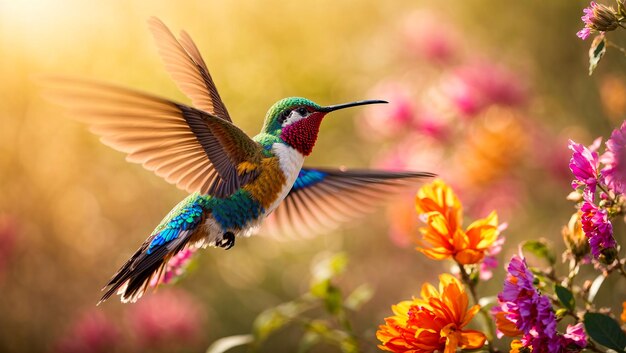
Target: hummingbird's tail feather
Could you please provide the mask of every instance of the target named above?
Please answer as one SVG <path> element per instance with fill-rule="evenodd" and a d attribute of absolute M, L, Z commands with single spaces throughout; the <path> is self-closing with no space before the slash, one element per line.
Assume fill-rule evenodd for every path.
<path fill-rule="evenodd" d="M 159 278 L 163 275 L 164 269 L 170 258 L 189 245 L 191 236 L 193 232 L 192 230 L 180 232 L 176 239 L 156 248 L 150 247 L 154 240 L 162 233 L 158 233 L 149 237 L 128 261 L 123 265 L 102 290 L 107 290 L 98 303 L 98 305 L 106 300 L 114 294 L 120 294 L 122 302 L 135 302 L 139 299 L 152 283 L 158 283 Z"/>

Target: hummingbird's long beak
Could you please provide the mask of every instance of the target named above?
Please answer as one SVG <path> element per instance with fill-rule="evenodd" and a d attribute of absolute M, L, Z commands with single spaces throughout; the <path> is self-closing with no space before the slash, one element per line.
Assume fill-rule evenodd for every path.
<path fill-rule="evenodd" d="M 341 109 L 357 106 L 363 105 L 374 104 L 385 104 L 389 102 L 382 100 L 362 100 L 364 101 L 359 101 L 347 103 L 340 104 L 324 107 L 323 107 L 318 111 L 326 113 Z"/>

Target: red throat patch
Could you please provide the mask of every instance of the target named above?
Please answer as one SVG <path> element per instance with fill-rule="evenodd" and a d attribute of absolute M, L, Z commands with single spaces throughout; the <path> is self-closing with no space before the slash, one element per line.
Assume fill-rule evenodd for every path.
<path fill-rule="evenodd" d="M 314 112 L 311 115 L 283 128 L 280 136 L 284 141 L 297 150 L 303 155 L 307 156 L 311 153 L 317 138 L 321 122 L 326 113 Z"/>

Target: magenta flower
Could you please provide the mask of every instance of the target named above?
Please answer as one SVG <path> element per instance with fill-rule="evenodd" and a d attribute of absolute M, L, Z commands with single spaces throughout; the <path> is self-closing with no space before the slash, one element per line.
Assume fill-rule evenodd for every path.
<path fill-rule="evenodd" d="M 532 347 L 533 353 L 553 353 L 579 351 L 583 349 L 585 340 L 579 336 L 579 327 L 568 328 L 566 335 L 560 335 L 557 331 L 557 321 L 549 298 L 539 293 L 533 284 L 534 276 L 528 267 L 523 257 L 514 255 L 507 268 L 508 273 L 502 291 L 498 296 L 498 303 L 492 311 L 495 317 L 498 328 L 498 336 L 506 335 L 514 337 L 522 334 L 521 342 L 526 347 Z M 574 345 L 577 349 L 571 350 Z"/>
<path fill-rule="evenodd" d="M 452 104 L 460 113 L 466 117 L 473 117 L 487 107 L 493 104 L 516 107 L 522 104 L 526 101 L 526 94 L 522 84 L 520 84 L 520 79 L 510 72 L 500 67 L 490 63 L 480 63 L 480 62 L 461 67 L 453 72 L 452 76 L 443 82 L 443 92 L 448 97 Z"/>
<path fill-rule="evenodd" d="M 411 131 L 413 128 L 415 117 L 415 107 L 409 88 L 398 82 L 388 82 L 379 84 L 371 90 L 371 95 L 375 96 L 383 97 L 391 103 L 377 106 L 373 105 L 364 110 L 364 118 L 359 120 L 357 127 L 361 130 L 363 136 L 371 140 L 377 140 L 387 137 L 396 137 L 401 134 Z"/>
<path fill-rule="evenodd" d="M 61 353 L 88 353 L 109 352 L 116 351 L 117 346 L 119 349 L 120 339 L 120 334 L 115 324 L 108 319 L 102 311 L 94 309 L 81 314 L 72 325 L 69 331 L 55 345 L 54 351 Z"/>
<path fill-rule="evenodd" d="M 585 26 L 576 35 L 584 41 L 592 32 L 598 32 L 602 33 L 606 31 L 611 31 L 616 29 L 619 25 L 618 15 L 614 9 L 605 5 L 596 3 L 592 1 L 589 7 L 583 9 L 583 15 L 581 18 Z"/>
<path fill-rule="evenodd" d="M 586 347 L 587 343 L 587 338 L 584 329 L 583 323 L 579 323 L 575 325 L 568 325 L 566 331 L 566 332 L 563 336 L 568 342 L 573 344 L 579 347 Z"/>
<path fill-rule="evenodd" d="M 182 290 L 167 289 L 159 291 L 128 308 L 127 317 L 130 326 L 139 343 L 146 351 L 150 348 L 167 346 L 170 351 L 180 350 L 181 346 L 188 348 L 199 344 L 204 330 L 204 310 L 198 301 Z"/>
<path fill-rule="evenodd" d="M 591 33 L 592 28 L 593 24 L 592 20 L 594 16 L 593 9 L 598 5 L 592 1 L 589 7 L 583 9 L 583 15 L 581 18 L 584 24 L 584 28 L 577 32 L 577 36 L 583 40 L 585 40 Z"/>
<path fill-rule="evenodd" d="M 193 256 L 197 250 L 197 248 L 185 248 L 172 257 L 168 262 L 164 271 L 163 275 L 160 277 L 153 277 L 150 282 L 150 286 L 155 287 L 160 284 L 166 284 L 171 282 L 180 276 L 184 274 Z"/>
<path fill-rule="evenodd" d="M 451 25 L 442 18 L 436 14 L 420 10 L 409 14 L 403 22 L 403 29 L 408 51 L 431 62 L 442 64 L 447 64 L 452 62 L 457 55 L 460 47 L 457 33 Z"/>
<path fill-rule="evenodd" d="M 605 249 L 615 248 L 617 244 L 613 236 L 613 229 L 608 217 L 607 211 L 598 207 L 586 197 L 581 208 L 582 213 L 581 218 L 581 222 L 584 233 L 589 238 L 589 242 L 593 256 L 597 259 Z"/>
<path fill-rule="evenodd" d="M 602 174 L 607 185 L 613 192 L 622 194 L 626 193 L 626 121 L 621 126 L 621 127 L 614 130 L 606 143 L 607 150 L 605 152 L 600 158 L 600 162 L 604 163 L 604 168 L 602 170 Z"/>
<path fill-rule="evenodd" d="M 568 148 L 574 151 L 570 160 L 569 167 L 575 178 L 570 185 L 575 189 L 583 185 L 585 194 L 591 195 L 592 196 L 595 192 L 599 176 L 599 157 L 596 151 L 600 144 L 602 138 L 597 138 L 589 148 L 581 144 L 578 144 L 569 139 Z"/>

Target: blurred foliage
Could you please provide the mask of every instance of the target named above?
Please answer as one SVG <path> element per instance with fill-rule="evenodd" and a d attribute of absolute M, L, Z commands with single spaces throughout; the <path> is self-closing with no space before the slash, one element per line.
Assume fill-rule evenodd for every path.
<path fill-rule="evenodd" d="M 622 103 L 626 84 L 626 61 L 618 55 L 607 55 L 591 77 L 587 73 L 587 45 L 576 38 L 584 1 L 531 2 L 473 1 L 310 1 L 306 2 L 256 1 L 112 1 L 95 3 L 76 0 L 0 0 L 0 217 L 12 226 L 2 236 L 0 328 L 0 352 L 51 351 L 100 297 L 98 291 L 184 193 L 136 165 L 126 163 L 122 155 L 100 144 L 83 126 L 62 117 L 61 110 L 44 101 L 32 77 L 42 73 L 61 73 L 119 83 L 187 103 L 162 67 L 145 24 L 149 16 L 158 16 L 176 32 L 184 28 L 196 40 L 235 122 L 252 135 L 259 129 L 267 107 L 284 96 L 306 96 L 325 105 L 363 98 L 383 77 L 402 77 L 417 84 L 438 67 L 415 57 L 401 38 L 407 14 L 427 9 L 459 30 L 464 51 L 479 52 L 485 59 L 507 66 L 524 77 L 532 94 L 526 112 L 531 122 L 540 122 L 548 127 L 547 139 L 591 142 L 591 136 L 605 135 L 625 118 L 626 106 Z M 388 220 L 382 212 L 320 238 L 280 243 L 264 237 L 246 239 L 228 252 L 212 249 L 201 254 L 195 272 L 176 285 L 202 305 L 203 319 L 197 322 L 206 346 L 220 337 L 249 332 L 254 316 L 300 295 L 310 284 L 303 274 L 320 251 L 345 251 L 351 258 L 351 274 L 321 285 L 318 292 L 327 309 L 337 310 L 336 288 L 356 288 L 368 282 L 377 293 L 359 312 L 353 329 L 372 341 L 363 350 L 376 351 L 374 332 L 391 303 L 418 293 L 420 282 L 431 281 L 446 270 L 418 255 L 409 247 L 401 250 L 386 237 Z M 541 171 L 517 179 L 528 186 L 506 233 L 511 244 L 529 238 L 556 236 L 573 208 L 563 197 L 570 189 L 566 181 L 541 177 Z M 347 111 L 325 122 L 309 164 L 367 166 L 380 149 L 389 145 L 360 139 Z M 110 301 L 98 308 L 122 331 L 132 331 L 126 319 L 131 307 Z M 288 353 L 300 343 L 300 333 L 287 329 L 278 340 L 268 339 L 262 350 Z M 614 304 L 625 289 L 609 279 L 598 293 L 600 303 Z M 352 310 L 369 297 L 368 288 L 347 296 L 342 303 Z M 315 321 L 303 346 L 314 343 L 329 332 Z M 494 292 L 500 286 L 497 280 L 486 283 L 485 292 Z M 495 273 L 496 279 L 504 276 L 500 267 Z M 139 350 L 130 344 L 121 351 Z M 505 258 L 517 250 L 507 247 Z M 566 172 L 567 159 L 560 164 Z M 195 346 L 180 349 L 202 350 Z"/>

